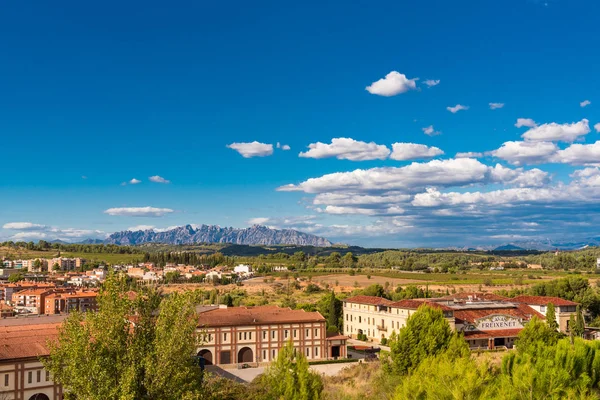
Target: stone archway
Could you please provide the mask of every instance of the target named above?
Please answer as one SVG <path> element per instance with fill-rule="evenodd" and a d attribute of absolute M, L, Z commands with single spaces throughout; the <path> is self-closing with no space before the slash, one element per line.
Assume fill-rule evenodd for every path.
<path fill-rule="evenodd" d="M 238 363 L 245 363 L 252 362 L 254 361 L 253 352 L 251 348 L 247 347 L 243 347 L 238 353 Z"/>
<path fill-rule="evenodd" d="M 198 354 L 198 356 L 204 358 L 205 365 L 213 365 L 213 355 L 211 351 L 206 349 L 205 350 L 201 350 Z"/>
<path fill-rule="evenodd" d="M 30 397 L 29 400 L 50 400 L 48 396 L 47 395 L 42 393 L 38 393 Z"/>

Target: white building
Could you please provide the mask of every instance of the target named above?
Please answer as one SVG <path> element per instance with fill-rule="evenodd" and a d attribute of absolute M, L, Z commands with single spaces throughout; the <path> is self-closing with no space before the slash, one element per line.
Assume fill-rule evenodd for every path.
<path fill-rule="evenodd" d="M 252 275 L 252 267 L 248 265 L 241 264 L 239 265 L 234 267 L 234 273 L 241 276 L 247 276 Z"/>

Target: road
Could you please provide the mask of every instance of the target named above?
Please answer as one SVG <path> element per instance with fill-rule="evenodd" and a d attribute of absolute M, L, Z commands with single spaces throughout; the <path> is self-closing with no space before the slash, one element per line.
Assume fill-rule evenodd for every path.
<path fill-rule="evenodd" d="M 212 372 L 239 382 L 250 382 L 259 375 L 263 373 L 266 367 L 249 368 L 243 369 L 230 369 L 224 370 L 215 366 L 211 366 L 207 367 L 207 371 Z M 357 364 L 353 363 L 335 363 L 333 364 L 323 364 L 310 366 L 310 369 L 320 374 L 328 376 L 336 376 L 342 369 Z"/>

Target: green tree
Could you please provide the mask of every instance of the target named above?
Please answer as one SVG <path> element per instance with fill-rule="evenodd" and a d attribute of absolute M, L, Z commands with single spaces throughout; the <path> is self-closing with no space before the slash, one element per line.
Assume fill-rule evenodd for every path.
<path fill-rule="evenodd" d="M 341 265 L 346 268 L 350 268 L 355 266 L 357 262 L 357 257 L 352 254 L 354 253 L 351 252 L 347 252 L 341 259 Z"/>
<path fill-rule="evenodd" d="M 517 348 L 519 352 L 525 352 L 527 351 L 538 342 L 543 342 L 551 345 L 556 344 L 561 336 L 557 331 L 541 320 L 537 316 L 533 316 L 521 331 L 518 336 L 516 343 Z"/>
<path fill-rule="evenodd" d="M 386 367 L 391 368 L 391 372 L 399 374 L 405 374 L 418 366 L 422 360 L 430 356 L 438 355 L 448 349 L 453 337 L 455 336 L 443 314 L 442 310 L 425 305 L 422 305 L 407 321 L 406 326 L 401 329 L 398 335 L 392 334 L 389 341 L 391 363 Z"/>
<path fill-rule="evenodd" d="M 328 331 L 339 331 L 341 327 L 341 321 L 343 317 L 342 301 L 338 299 L 335 295 L 334 291 L 332 291 L 322 297 L 317 304 L 317 310 L 325 317 Z"/>
<path fill-rule="evenodd" d="M 98 297 L 99 312 L 95 313 L 71 313 L 60 329 L 58 342 L 51 344 L 50 356 L 42 361 L 53 376 L 55 381 L 63 385 L 66 391 L 77 398 L 93 400 L 108 399 L 168 399 L 193 399 L 201 393 L 201 371 L 192 358 L 197 345 L 196 329 L 198 321 L 191 295 L 176 294 L 162 299 L 155 290 L 149 289 L 130 297 L 125 279 L 110 276 L 104 284 Z"/>
<path fill-rule="evenodd" d="M 557 322 L 556 319 L 555 307 L 553 303 L 549 303 L 547 306 L 546 317 L 546 322 L 548 326 L 548 327 L 555 331 L 557 331 L 559 327 Z"/>
<path fill-rule="evenodd" d="M 576 309 L 575 325 L 573 328 L 573 333 L 574 335 L 579 337 L 583 337 L 585 329 L 585 322 L 580 305 L 578 305 Z"/>
<path fill-rule="evenodd" d="M 257 378 L 253 384 L 260 387 L 261 394 L 258 398 L 266 400 L 281 400 L 285 399 L 304 400 L 316 400 L 320 399 L 323 388 L 323 383 L 321 377 L 317 374 L 310 371 L 308 361 L 301 352 L 297 352 L 290 340 L 280 351 L 276 360 L 267 369 L 264 375 Z"/>
<path fill-rule="evenodd" d="M 24 279 L 24 275 L 22 273 L 18 272 L 19 273 L 13 273 L 9 275 L 8 280 L 11 283 L 15 283 L 20 281 Z"/>

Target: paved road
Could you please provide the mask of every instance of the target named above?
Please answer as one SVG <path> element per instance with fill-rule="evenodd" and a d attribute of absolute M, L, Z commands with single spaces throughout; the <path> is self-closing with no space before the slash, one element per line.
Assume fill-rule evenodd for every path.
<path fill-rule="evenodd" d="M 250 382 L 259 375 L 265 371 L 265 367 L 250 368 L 244 369 L 228 369 L 224 370 L 215 366 L 206 367 L 208 372 L 209 371 L 239 382 Z M 330 376 L 337 375 L 343 368 L 354 365 L 356 363 L 336 363 L 332 364 L 323 364 L 310 366 L 311 370 L 323 375 Z"/>

